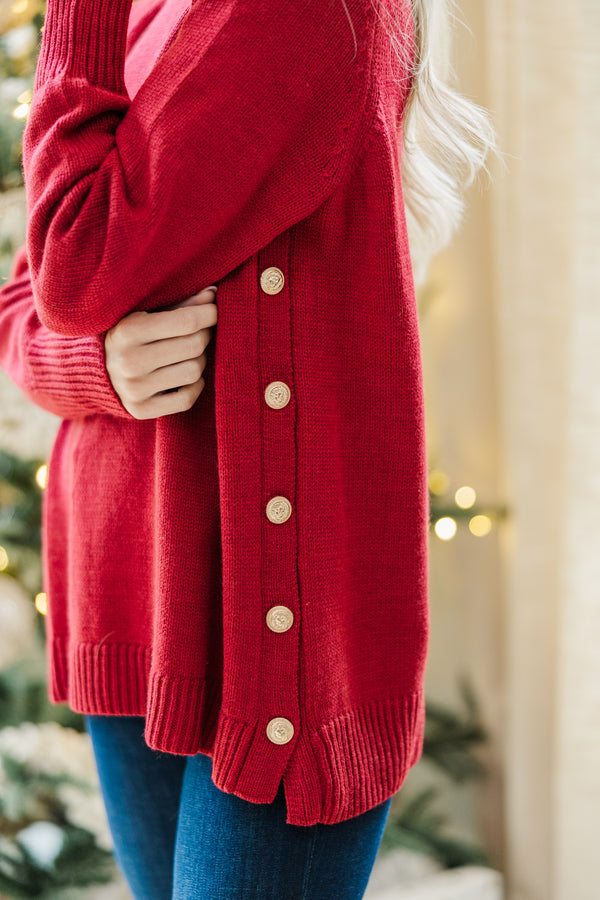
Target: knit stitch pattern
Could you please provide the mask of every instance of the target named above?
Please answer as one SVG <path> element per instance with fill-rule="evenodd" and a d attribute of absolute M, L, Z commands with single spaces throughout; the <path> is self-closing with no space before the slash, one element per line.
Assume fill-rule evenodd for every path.
<path fill-rule="evenodd" d="M 219 788 L 253 802 L 271 802 L 283 779 L 289 824 L 336 823 L 370 809 L 396 792 L 423 750 L 424 678 L 429 631 L 427 566 L 428 504 L 424 401 L 418 323 L 400 174 L 401 127 L 408 83 L 370 0 L 136 0 L 49 0 L 23 148 L 28 213 L 26 245 L 15 255 L 11 276 L 0 292 L 0 363 L 31 400 L 61 416 L 43 496 L 43 554 L 49 698 L 82 713 L 144 716 L 147 745 L 169 753 L 211 755 L 213 781 Z M 206 351 L 205 388 L 189 411 L 140 421 L 123 408 L 107 374 L 102 342 L 107 330 L 134 309 L 155 310 L 188 297 L 210 284 L 217 285 L 218 321 Z M 267 627 L 267 612 L 280 604 L 294 613 L 292 627 L 278 633 Z M 291 721 L 294 735 L 280 745 L 269 740 L 266 725 L 277 716 Z M 273 380 L 286 383 L 291 397 L 281 409 L 265 403 L 265 389 Z M 273 497 L 285 497 L 292 513 L 277 523 L 265 513 Z M 260 276 L 271 267 L 282 273 L 279 292 L 265 291 Z M 410 2 L 403 0 L 407 41 L 411 39 Z"/>

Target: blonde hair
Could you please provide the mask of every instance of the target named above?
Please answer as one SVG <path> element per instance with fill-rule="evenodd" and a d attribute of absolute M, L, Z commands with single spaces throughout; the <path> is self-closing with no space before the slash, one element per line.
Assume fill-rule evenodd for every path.
<path fill-rule="evenodd" d="M 424 281 L 432 257 L 447 245 L 463 220 L 465 211 L 465 192 L 481 170 L 490 173 L 485 158 L 491 153 L 503 161 L 497 145 L 495 130 L 487 111 L 453 87 L 456 75 L 450 63 L 451 23 L 459 18 L 454 14 L 455 0 L 370 0 L 390 37 L 393 48 L 410 83 L 402 124 L 402 183 L 414 278 L 417 285 Z"/>

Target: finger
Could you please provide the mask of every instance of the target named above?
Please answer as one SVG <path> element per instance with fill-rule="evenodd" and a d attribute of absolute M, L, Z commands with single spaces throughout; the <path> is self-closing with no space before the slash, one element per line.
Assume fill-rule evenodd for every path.
<path fill-rule="evenodd" d="M 157 394 L 142 403 L 130 404 L 129 410 L 137 419 L 150 419 L 181 412 L 191 408 L 204 388 L 204 381 L 202 377 L 198 382 L 180 387 L 176 393 Z"/>
<path fill-rule="evenodd" d="M 135 370 L 130 377 L 144 377 L 164 367 L 168 367 L 184 361 L 196 358 L 203 355 L 211 338 L 211 329 L 205 328 L 191 334 L 145 343 L 138 346 L 132 351 L 131 364 Z"/>
<path fill-rule="evenodd" d="M 167 306 L 163 307 L 161 311 L 168 311 L 179 308 L 185 305 L 196 305 L 207 302 L 211 302 L 215 299 L 217 290 L 216 286 L 212 285 L 199 292 Z"/>
<path fill-rule="evenodd" d="M 217 318 L 216 303 L 206 302 L 169 310 L 149 313 L 145 311 L 136 312 L 124 318 L 120 324 L 120 338 L 122 343 L 137 344 L 143 344 L 192 333 L 216 324 Z"/>
<path fill-rule="evenodd" d="M 172 305 L 171 309 L 179 308 L 190 305 L 196 305 L 208 302 L 213 302 L 217 293 L 217 289 L 214 285 L 209 288 L 206 288 L 202 291 L 183 300 L 177 303 Z"/>
<path fill-rule="evenodd" d="M 206 356 L 202 355 L 193 359 L 189 359 L 174 365 L 170 365 L 157 370 L 144 378 L 145 397 L 149 398 L 163 391 L 172 390 L 197 382 L 202 376 L 207 363 Z"/>
<path fill-rule="evenodd" d="M 211 326 L 216 323 L 217 317 L 216 303 L 211 302 L 197 303 L 162 312 L 158 312 L 148 316 L 145 323 L 146 333 L 150 338 L 148 342 L 190 334 Z"/>

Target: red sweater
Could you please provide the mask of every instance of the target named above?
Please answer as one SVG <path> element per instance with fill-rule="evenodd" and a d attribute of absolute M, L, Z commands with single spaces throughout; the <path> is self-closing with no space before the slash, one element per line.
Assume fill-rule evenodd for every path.
<path fill-rule="evenodd" d="M 289 824 L 335 823 L 362 813 L 395 793 L 421 754 L 424 717 L 423 681 L 429 630 L 427 587 L 428 494 L 420 341 L 400 175 L 400 131 L 408 83 L 371 0 L 137 0 L 49 0 L 23 154 L 28 210 L 27 240 L 1 293 L 1 363 L 34 401 L 63 417 L 51 455 L 43 508 L 44 587 L 48 596 L 47 634 L 49 698 L 82 713 L 143 715 L 148 746 L 179 754 L 205 753 L 213 758 L 212 779 L 220 789 L 254 802 L 271 802 L 283 778 Z M 125 313 L 169 305 L 217 283 L 218 322 L 207 350 L 206 386 L 191 410 L 139 421 L 123 408 L 104 369 L 103 336 Z M 402 1 L 410 41 L 410 2 Z"/>

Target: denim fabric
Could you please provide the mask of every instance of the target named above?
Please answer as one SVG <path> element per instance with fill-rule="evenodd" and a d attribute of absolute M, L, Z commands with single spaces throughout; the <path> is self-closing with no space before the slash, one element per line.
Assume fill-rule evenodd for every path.
<path fill-rule="evenodd" d="M 144 717 L 85 715 L 85 727 L 91 738 L 104 801 L 115 848 L 115 856 L 136 900 L 310 900 L 353 900 L 363 897 L 387 821 L 392 798 L 358 816 L 335 824 L 319 823 L 308 827 L 287 824 L 283 783 L 271 804 L 252 803 L 218 789 L 211 780 L 212 759 L 207 755 L 181 756 L 153 750 L 144 741 Z"/>

